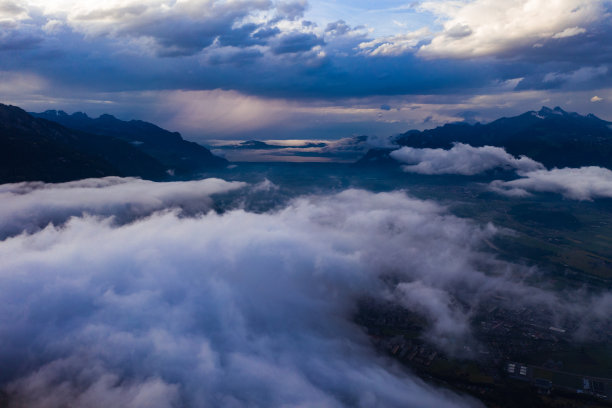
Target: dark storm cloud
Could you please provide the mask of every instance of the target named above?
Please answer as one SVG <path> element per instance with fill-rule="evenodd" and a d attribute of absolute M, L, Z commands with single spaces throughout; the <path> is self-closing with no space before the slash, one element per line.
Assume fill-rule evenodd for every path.
<path fill-rule="evenodd" d="M 25 32 L 20 32 L 16 30 L 6 29 L 0 24 L 0 41 L 0 51 L 20 51 L 34 48 L 39 46 L 42 42 L 43 38 L 37 35 Z"/>
<path fill-rule="evenodd" d="M 462 107 L 447 107 L 443 115 L 432 113 L 423 117 L 400 118 L 405 127 L 387 116 L 376 118 L 368 127 L 348 120 L 336 135 L 331 127 L 321 131 L 334 137 L 370 132 L 382 135 L 455 120 L 464 109 L 492 112 L 494 106 L 504 114 L 519 114 L 517 105 L 493 104 L 490 98 L 478 105 L 478 97 L 536 90 L 557 94 L 561 92 L 594 91 L 592 95 L 579 95 L 584 105 L 573 109 L 586 113 L 591 107 L 588 102 L 594 95 L 610 100 L 601 89 L 608 89 L 612 76 L 610 64 L 611 24 L 591 11 L 579 20 L 566 21 L 566 13 L 544 13 L 562 21 L 542 35 L 546 19 L 502 11 L 514 7 L 505 4 L 498 19 L 506 24 L 517 24 L 517 30 L 492 39 L 481 33 L 490 26 L 490 4 L 481 0 L 474 0 L 458 8 L 467 10 L 470 4 L 486 7 L 463 22 L 449 18 L 448 26 L 416 26 L 416 31 L 390 24 L 389 30 L 398 34 L 383 36 L 364 27 L 357 27 L 349 15 L 323 19 L 307 14 L 309 6 L 305 1 L 273 2 L 264 0 L 227 2 L 209 1 L 160 2 L 127 0 L 102 6 L 87 3 L 64 12 L 44 12 L 42 6 L 28 7 L 28 2 L 21 3 L 25 12 L 12 6 L 15 33 L 2 46 L 7 57 L 0 59 L 0 71 L 38 77 L 48 83 L 47 89 L 19 97 L 16 91 L 7 97 L 14 104 L 48 101 L 61 104 L 58 108 L 69 109 L 66 100 L 75 105 L 79 97 L 84 105 L 91 99 L 115 102 L 113 113 L 130 115 L 145 108 L 130 109 L 129 93 L 177 90 L 192 91 L 224 89 L 262 98 L 280 98 L 301 103 L 315 99 L 352 103 L 348 98 L 374 99 L 379 96 L 404 95 L 408 98 L 428 99 L 435 110 L 435 99 L 461 101 Z M 408 14 L 420 13 L 429 2 L 422 2 Z M 485 47 L 479 55 L 467 52 Z M 543 92 L 530 99 L 546 99 Z M 422 121 L 427 116 L 432 116 L 431 124 Z M 586 10 L 594 7 L 580 0 Z M 580 103 L 577 99 L 568 98 L 568 103 Z M 138 103 L 138 96 L 133 96 L 132 103 Z M 370 107 L 382 106 L 380 100 Z M 315 2 L 309 8 L 317 12 Z M 77 106 L 76 110 L 91 109 Z M 438 37 L 444 41 L 431 42 Z M 598 0 L 591 4 L 604 4 Z"/>
<path fill-rule="evenodd" d="M 254 37 L 253 33 L 261 27 L 256 24 L 246 24 L 238 28 L 232 30 L 225 34 L 219 36 L 219 44 L 222 46 L 227 46 L 242 47 L 261 44 L 265 43 L 261 41 L 261 37 Z"/>
<path fill-rule="evenodd" d="M 612 65 L 604 64 L 592 66 L 593 65 L 559 64 L 554 64 L 550 63 L 541 66 L 526 77 L 517 85 L 516 90 L 527 90 L 531 89 L 542 90 L 576 90 L 580 91 L 601 89 L 602 85 L 612 81 Z"/>
<path fill-rule="evenodd" d="M 285 54 L 309 51 L 316 46 L 320 45 L 324 45 L 324 40 L 316 35 L 311 33 L 289 33 L 291 34 L 284 35 L 280 37 L 277 43 L 272 46 L 272 50 L 274 54 Z"/>
<path fill-rule="evenodd" d="M 273 27 L 269 28 L 262 28 L 256 31 L 252 34 L 253 38 L 259 39 L 261 40 L 276 36 L 277 35 L 281 33 L 281 30 L 277 27 Z"/>
<path fill-rule="evenodd" d="M 262 52 L 256 49 L 230 49 L 221 51 L 213 52 L 207 57 L 207 62 L 213 65 L 220 65 L 229 64 L 243 67 L 248 64 L 253 64 L 258 59 L 264 56 Z"/>
<path fill-rule="evenodd" d="M 253 1 L 238 1 L 229 3 L 211 2 L 177 3 L 164 8 L 154 4 L 135 4 L 108 8 L 75 15 L 72 19 L 72 24 L 87 33 L 99 36 L 124 37 L 152 39 L 158 47 L 157 52 L 160 56 L 186 56 L 195 54 L 212 44 L 218 37 L 223 44 L 234 46 L 249 46 L 257 42 L 249 35 L 259 27 L 254 24 L 236 24 L 243 18 L 254 12 L 268 10 L 274 6 L 269 0 L 255 0 Z"/>
<path fill-rule="evenodd" d="M 235 43 L 239 37 L 243 42 L 247 37 L 243 32 L 234 30 L 228 27 L 220 27 L 204 26 L 197 24 L 192 27 L 182 27 L 177 31 L 175 27 L 184 23 L 181 21 L 176 21 L 163 28 L 156 28 L 152 29 L 146 28 L 139 30 L 138 34 L 144 36 L 149 36 L 154 38 L 159 47 L 156 53 L 162 57 L 177 57 L 194 55 L 212 44 L 221 32 L 221 37 L 228 40 L 228 43 Z"/>
<path fill-rule="evenodd" d="M 232 3 L 221 7 L 182 9 L 177 5 L 165 11 L 151 4 L 137 4 L 77 14 L 57 31 L 44 33 L 40 29 L 36 38 L 45 38 L 37 48 L 24 53 L 17 53 L 0 61 L 0 70 L 38 73 L 63 88 L 87 88 L 93 91 L 123 91 L 161 89 L 179 89 L 196 90 L 221 88 L 265 96 L 303 97 L 352 96 L 430 92 L 450 87 L 455 89 L 486 85 L 492 76 L 483 70 L 477 75 L 478 65 L 467 62 L 452 65 L 445 62 L 425 61 L 411 55 L 400 56 L 392 60 L 361 55 L 355 47 L 365 38 L 363 33 L 357 33 L 341 20 L 329 24 L 326 32 L 313 32 L 315 25 L 302 26 L 304 31 L 281 29 L 274 22 L 281 14 L 288 18 L 299 17 L 306 2 L 286 2 L 274 4 L 265 1 Z M 271 20 L 254 23 L 241 20 L 258 11 L 277 11 L 280 6 L 283 11 Z M 230 64 L 237 68 L 218 72 L 218 64 Z M 319 46 L 326 55 L 314 56 L 308 52 Z M 145 40 L 146 47 L 133 43 L 132 39 Z M 45 19 L 40 16 L 39 26 L 45 25 Z M 247 50 L 238 53 L 237 47 Z"/>
<path fill-rule="evenodd" d="M 203 57 L 157 58 L 127 53 L 113 54 L 114 44 L 112 38 L 98 39 L 98 51 L 91 52 L 89 45 L 83 43 L 79 35 L 72 32 L 61 33 L 61 41 L 46 44 L 46 50 L 31 50 L 0 61 L 0 70 L 24 70 L 36 72 L 64 87 L 84 87 L 96 91 L 126 91 L 146 89 L 182 89 L 191 90 L 225 88 L 263 96 L 303 97 L 321 97 L 366 96 L 374 94 L 433 93 L 454 89 L 458 91 L 467 86 L 482 86 L 494 78 L 486 68 L 470 62 L 447 64 L 423 60 L 411 55 L 397 57 L 392 65 L 387 58 L 355 55 L 317 57 L 308 53 L 315 45 L 326 49 L 323 38 L 311 33 L 296 32 L 269 38 L 274 55 L 270 56 L 265 49 L 249 47 L 240 52 L 237 47 L 209 48 Z M 61 53 L 49 54 L 52 48 L 61 43 L 75 45 L 68 51 L 61 48 Z M 186 51 L 184 42 L 181 48 L 164 48 L 168 55 Z M 227 62 L 238 66 L 219 71 L 217 64 Z M 243 59 L 252 63 L 239 65 Z M 255 58 L 261 54 L 267 58 Z M 73 64 L 76 58 L 80 64 Z"/>
<path fill-rule="evenodd" d="M 343 56 L 316 58 L 309 56 L 295 60 L 286 59 L 278 62 L 276 66 L 270 65 L 269 60 L 263 60 L 261 64 L 252 68 L 254 72 L 249 81 L 242 81 L 239 73 L 226 72 L 226 80 L 243 91 L 260 95 L 290 97 L 327 97 L 332 98 L 356 96 L 361 97 L 372 95 L 397 95 L 409 93 L 432 93 L 447 92 L 452 89 L 459 92 L 467 86 L 483 86 L 492 79 L 492 74 L 478 64 L 468 62 L 450 65 L 434 63 L 420 60 L 410 55 L 399 57 L 392 63 L 386 58 L 355 56 Z M 292 52 L 309 50 L 311 46 L 319 45 L 321 40 L 312 35 L 301 35 L 296 35 L 297 41 L 292 40 L 276 49 L 276 52 Z"/>
<path fill-rule="evenodd" d="M 331 33 L 335 35 L 342 35 L 346 34 L 351 31 L 351 27 L 348 26 L 344 20 L 338 20 L 338 21 L 330 23 L 326 26 L 325 32 L 327 33 Z"/>

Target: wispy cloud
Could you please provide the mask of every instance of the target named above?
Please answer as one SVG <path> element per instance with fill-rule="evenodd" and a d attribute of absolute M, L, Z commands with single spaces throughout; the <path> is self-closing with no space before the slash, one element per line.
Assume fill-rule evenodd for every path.
<path fill-rule="evenodd" d="M 538 170 L 521 173 L 522 178 L 516 180 L 506 181 L 496 180 L 489 185 L 491 189 L 502 194 L 512 196 L 528 196 L 532 192 L 543 192 L 560 194 L 569 199 L 580 200 L 591 200 L 599 198 L 612 198 L 612 171 L 605 168 L 591 166 L 578 168 L 557 168 L 550 170 Z"/>
<path fill-rule="evenodd" d="M 159 183 L 131 178 L 108 177 L 101 179 L 86 179 L 67 183 L 49 184 L 38 182 L 28 182 L 0 185 L 0 200 L 2 204 L 0 211 L 0 239 L 25 231 L 33 232 L 45 227 L 51 223 L 63 223 L 71 217 L 85 215 L 104 217 L 112 217 L 119 222 L 124 222 L 145 216 L 164 209 L 177 208 L 190 213 L 197 212 L 206 212 L 212 208 L 212 194 L 224 193 L 242 188 L 246 185 L 239 182 L 228 182 L 218 179 L 210 179 L 195 181 Z"/>
<path fill-rule="evenodd" d="M 474 175 L 498 168 L 508 170 L 514 170 L 520 172 L 532 171 L 545 168 L 542 164 L 524 156 L 517 158 L 507 153 L 503 148 L 491 146 L 475 147 L 461 143 L 456 143 L 450 150 L 440 149 L 403 147 L 390 153 L 391 157 L 402 163 L 407 163 L 402 166 L 403 171 L 424 174 L 449 174 Z"/>

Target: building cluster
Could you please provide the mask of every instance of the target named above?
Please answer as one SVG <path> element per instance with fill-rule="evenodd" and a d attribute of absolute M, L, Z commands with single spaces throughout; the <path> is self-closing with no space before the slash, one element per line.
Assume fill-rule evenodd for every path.
<path fill-rule="evenodd" d="M 612 402 L 612 379 L 595 377 L 586 373 L 580 374 L 572 373 L 560 357 L 573 349 L 575 353 L 580 347 L 576 345 L 575 334 L 581 330 L 583 320 L 556 322 L 551 314 L 525 307 L 503 307 L 508 304 L 506 299 L 493 299 L 480 305 L 478 311 L 472 314 L 473 341 L 464 347 L 470 357 L 470 365 L 476 369 L 475 377 L 466 376 L 464 368 L 456 377 L 457 386 L 472 392 L 471 387 L 476 387 L 474 393 L 483 394 L 493 390 L 493 384 L 505 384 L 511 388 L 513 383 L 527 385 L 541 394 L 549 394 L 556 391 L 582 395 Z M 361 302 L 355 321 L 363 327 L 379 349 L 408 365 L 428 378 L 454 382 L 448 373 L 449 367 L 463 367 L 463 360 L 450 356 L 430 342 L 423 335 L 428 323 L 420 317 L 396 304 L 370 300 Z M 593 341 L 608 345 L 612 339 L 612 328 L 602 326 L 597 328 L 598 332 Z"/>
<path fill-rule="evenodd" d="M 516 362 L 508 362 L 505 366 L 505 371 L 510 379 L 527 382 L 537 388 L 540 393 L 549 394 L 555 390 L 589 396 L 608 401 L 612 401 L 612 379 L 580 375 L 574 373 L 566 372 L 545 367 L 534 366 Z"/>
<path fill-rule="evenodd" d="M 409 363 L 418 364 L 426 366 L 430 366 L 438 356 L 439 352 L 432 347 L 425 343 L 411 339 L 408 339 L 404 336 L 400 335 L 388 338 L 374 338 L 374 342 L 381 348 L 387 351 L 398 359 Z"/>

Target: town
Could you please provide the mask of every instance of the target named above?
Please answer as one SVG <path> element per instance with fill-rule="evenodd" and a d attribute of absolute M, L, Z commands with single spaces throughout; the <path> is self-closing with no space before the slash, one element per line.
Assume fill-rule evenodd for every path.
<path fill-rule="evenodd" d="M 519 397 L 532 406 L 555 407 L 599 407 L 612 406 L 612 367 L 608 345 L 612 337 L 612 329 L 608 327 L 592 327 L 592 336 L 585 340 L 576 339 L 581 323 L 576 321 L 565 327 L 557 327 L 551 324 L 549 316 L 527 307 L 513 308 L 501 307 L 505 299 L 494 297 L 481 304 L 471 320 L 473 339 L 461 345 L 460 350 L 446 351 L 426 336 L 427 323 L 424 318 L 394 303 L 367 298 L 362 300 L 355 321 L 362 326 L 379 350 L 400 362 L 425 380 L 473 395 L 484 402 L 496 407 L 515 406 Z"/>

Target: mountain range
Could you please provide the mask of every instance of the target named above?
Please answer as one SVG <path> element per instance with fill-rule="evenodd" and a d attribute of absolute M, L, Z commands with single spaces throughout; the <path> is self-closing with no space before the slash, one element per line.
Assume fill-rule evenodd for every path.
<path fill-rule="evenodd" d="M 287 149 L 296 149 L 319 148 L 323 148 L 329 145 L 323 142 L 309 142 L 305 141 L 303 144 L 293 145 L 270 144 L 266 142 L 255 140 L 248 140 L 236 144 L 222 145 L 216 146 L 217 149 L 238 150 L 264 150 Z"/>
<path fill-rule="evenodd" d="M 118 139 L 89 134 L 64 127 L 56 123 L 33 117 L 18 107 L 4 105 L 0 105 L 0 183 L 36 180 L 50 182 L 59 182 L 91 177 L 100 177 L 113 175 L 124 176 L 136 176 L 157 180 L 167 176 L 165 167 L 154 159 L 128 143 Z"/>
<path fill-rule="evenodd" d="M 227 160 L 214 155 L 206 148 L 196 143 L 184 140 L 179 133 L 168 131 L 150 123 L 137 120 L 123 121 L 107 114 L 94 119 L 80 112 L 70 115 L 62 111 L 49 110 L 45 112 L 29 114 L 18 107 L 0 104 L 0 183 L 37 180 L 49 182 L 59 182 L 91 177 L 118 176 L 132 176 L 155 180 L 169 179 L 173 176 L 190 177 L 199 172 L 226 167 Z M 486 124 L 454 123 L 423 131 L 411 130 L 393 138 L 394 148 L 370 149 L 356 164 L 361 165 L 398 165 L 388 154 L 401 147 L 450 149 L 457 142 L 479 147 L 487 145 L 505 148 L 508 153 L 516 156 L 525 155 L 549 167 L 565 167 L 598 166 L 612 168 L 612 124 L 591 114 L 585 116 L 567 112 L 558 107 L 552 109 L 544 107 L 538 111 L 530 111 L 514 117 L 502 118 Z M 246 141 L 232 149 L 267 149 L 281 147 L 255 141 Z M 322 143 L 316 147 L 326 146 Z"/>
<path fill-rule="evenodd" d="M 226 166 L 228 162 L 224 159 L 214 155 L 206 148 L 194 142 L 184 140 L 179 132 L 171 132 L 153 124 L 139 120 L 123 121 L 118 119 L 111 115 L 105 114 L 97 118 L 90 118 L 86 113 L 78 112 L 69 115 L 63 111 L 49 110 L 41 113 L 30 113 L 35 117 L 44 119 L 58 123 L 68 128 L 79 130 L 90 134 L 111 137 L 127 142 L 158 161 L 166 168 L 176 175 L 183 176 L 189 175 L 195 172 Z"/>
<path fill-rule="evenodd" d="M 225 166 L 227 161 L 212 154 L 208 149 L 195 143 L 183 140 L 180 134 L 167 131 L 149 123 L 138 121 L 124 122 L 106 114 L 97 119 L 92 119 L 81 113 L 69 115 L 62 112 L 50 111 L 34 116 L 15 106 L 0 104 L 0 183 L 27 181 L 61 182 L 91 177 L 118 176 L 131 176 L 154 180 L 168 179 L 173 172 L 179 175 Z M 57 122 L 63 122 L 75 126 L 65 126 Z"/>
<path fill-rule="evenodd" d="M 544 164 L 547 168 L 562 167 L 598 166 L 612 168 L 612 122 L 608 122 L 590 114 L 584 116 L 577 113 L 566 112 L 558 106 L 553 109 L 543 107 L 538 111 L 529 111 L 518 116 L 498 119 L 487 124 L 454 123 L 423 131 L 411 130 L 396 137 L 393 142 L 399 147 L 406 146 L 417 148 L 436 148 L 449 149 L 457 142 L 479 147 L 485 145 L 503 147 L 509 153 L 516 156 L 524 155 Z M 385 164 L 396 163 L 388 155 L 393 149 L 371 149 L 357 164 Z"/>

